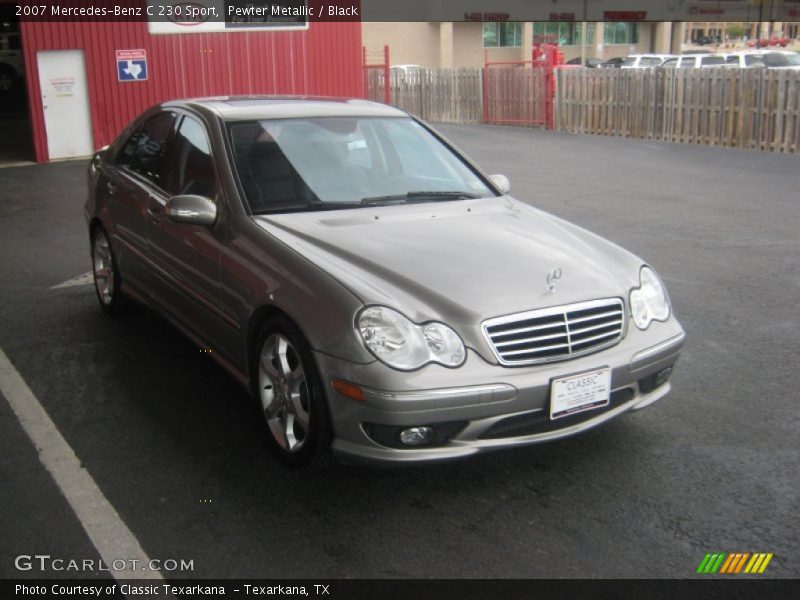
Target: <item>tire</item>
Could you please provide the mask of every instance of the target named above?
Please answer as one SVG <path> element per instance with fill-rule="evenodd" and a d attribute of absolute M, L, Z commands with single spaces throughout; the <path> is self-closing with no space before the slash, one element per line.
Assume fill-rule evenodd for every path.
<path fill-rule="evenodd" d="M 123 313 L 126 307 L 126 301 L 121 292 L 121 284 L 122 280 L 108 234 L 102 226 L 96 226 L 92 233 L 91 255 L 92 259 L 92 269 L 95 292 L 101 307 L 107 314 L 116 315 Z"/>
<path fill-rule="evenodd" d="M 269 445 L 282 462 L 293 468 L 308 466 L 321 467 L 330 463 L 330 445 L 332 438 L 332 428 L 321 378 L 314 361 L 309 345 L 296 325 L 287 318 L 279 315 L 270 318 L 264 323 L 258 336 L 253 359 L 253 378 L 255 395 L 262 413 Z"/>

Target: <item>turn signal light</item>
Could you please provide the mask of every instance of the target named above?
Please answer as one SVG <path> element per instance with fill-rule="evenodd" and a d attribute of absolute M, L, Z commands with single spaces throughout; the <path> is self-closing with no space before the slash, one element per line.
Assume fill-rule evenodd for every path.
<path fill-rule="evenodd" d="M 353 383 L 338 379 L 333 379 L 332 384 L 334 389 L 341 394 L 355 401 L 362 402 L 365 400 L 364 392 L 361 387 Z"/>

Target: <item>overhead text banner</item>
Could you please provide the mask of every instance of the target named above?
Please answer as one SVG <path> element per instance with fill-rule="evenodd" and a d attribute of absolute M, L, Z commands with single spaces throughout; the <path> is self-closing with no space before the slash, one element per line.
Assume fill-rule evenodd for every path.
<path fill-rule="evenodd" d="M 140 20 L 164 25 L 151 28 L 152 33 L 199 31 L 223 31 L 265 29 L 290 29 L 303 28 L 313 21 L 585 21 L 723 21 L 746 22 L 780 20 L 800 20 L 800 0 L 417 0 L 18 0 L 15 15 L 27 21 L 113 21 Z"/>

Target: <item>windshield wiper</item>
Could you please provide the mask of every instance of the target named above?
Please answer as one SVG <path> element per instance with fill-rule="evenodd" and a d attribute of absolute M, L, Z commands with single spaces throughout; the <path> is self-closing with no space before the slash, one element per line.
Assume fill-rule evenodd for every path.
<path fill-rule="evenodd" d="M 412 191 L 404 194 L 400 194 L 370 197 L 363 198 L 360 205 L 369 206 L 373 206 L 385 204 L 398 204 L 407 203 L 410 201 L 424 201 L 428 199 L 435 201 L 441 201 L 465 199 L 473 199 L 480 198 L 480 195 L 468 192 L 460 191 Z"/>
<path fill-rule="evenodd" d="M 364 206 L 361 202 L 310 202 L 302 204 L 283 205 L 252 212 L 255 215 L 281 214 L 287 213 L 323 211 L 352 208 L 360 208 Z"/>
<path fill-rule="evenodd" d="M 440 201 L 467 199 L 476 199 L 481 197 L 480 195 L 461 191 L 413 191 L 403 194 L 370 197 L 364 198 L 358 202 L 309 202 L 301 204 L 286 204 L 278 205 L 253 212 L 254 215 L 280 214 L 284 213 L 321 211 L 395 204 L 403 204 L 411 202 Z"/>

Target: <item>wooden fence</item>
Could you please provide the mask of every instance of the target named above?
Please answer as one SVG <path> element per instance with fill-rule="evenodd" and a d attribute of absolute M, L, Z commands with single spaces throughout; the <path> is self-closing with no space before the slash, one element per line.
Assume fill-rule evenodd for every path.
<path fill-rule="evenodd" d="M 434 122 L 447 123 L 478 124 L 482 121 L 482 69 L 459 68 L 461 69 L 419 69 L 404 73 L 393 72 L 390 77 L 392 104 L 423 119 Z"/>
<path fill-rule="evenodd" d="M 800 72 L 787 70 L 718 68 L 714 69 L 611 70 L 601 69 L 557 69 L 557 86 L 555 106 L 555 129 L 564 131 L 755 149 L 787 153 L 800 152 Z"/>
<path fill-rule="evenodd" d="M 483 101 L 489 101 L 484 113 L 487 122 L 502 124 L 531 125 L 545 125 L 547 112 L 546 106 L 549 80 L 545 68 L 539 67 L 521 66 L 493 66 L 488 68 L 484 82 L 486 89 Z"/>

